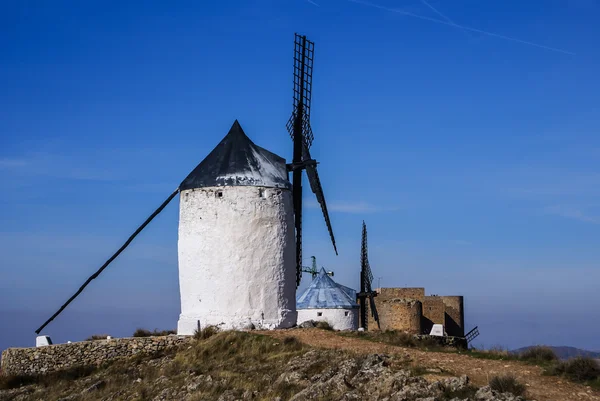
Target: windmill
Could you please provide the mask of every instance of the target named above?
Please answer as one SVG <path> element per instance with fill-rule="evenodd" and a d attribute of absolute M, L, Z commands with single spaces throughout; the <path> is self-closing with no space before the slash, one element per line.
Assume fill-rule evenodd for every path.
<path fill-rule="evenodd" d="M 378 328 L 380 328 L 380 324 L 374 298 L 377 296 L 377 292 L 372 289 L 373 276 L 368 259 L 367 230 L 365 222 L 363 220 L 362 231 L 361 254 L 360 291 L 357 295 L 360 306 L 360 326 L 367 330 L 368 328 L 367 303 L 367 297 L 369 300 L 369 305 L 368 307 L 375 322 L 377 322 Z"/>
<path fill-rule="evenodd" d="M 291 327 L 297 320 L 295 292 L 302 275 L 302 170 L 306 170 L 310 185 L 320 205 L 336 254 L 337 250 L 323 193 L 316 167 L 317 162 L 311 158 L 309 150 L 314 137 L 310 125 L 310 112 L 314 43 L 296 33 L 294 53 L 294 109 L 287 128 L 293 140 L 293 163 L 286 164 L 285 159 L 253 143 L 236 120 L 226 136 L 127 240 L 58 310 L 36 330 L 37 335 L 52 321 L 96 278 L 124 251 L 135 238 L 176 196 L 180 194 L 180 209 L 178 250 L 181 311 L 178 323 L 178 334 L 192 334 L 203 325 L 215 325 L 232 329 L 256 326 L 269 329 Z M 289 181 L 289 172 L 293 174 L 293 187 Z"/>
<path fill-rule="evenodd" d="M 334 236 L 322 188 L 316 166 L 317 162 L 311 158 L 310 150 L 314 137 L 310 123 L 312 80 L 314 53 L 314 42 L 309 41 L 304 35 L 295 34 L 294 59 L 293 112 L 287 123 L 287 129 L 293 141 L 293 161 L 287 168 L 292 172 L 293 180 L 293 200 L 295 220 L 297 285 L 299 285 L 302 277 L 302 172 L 305 168 L 312 192 L 316 195 L 317 200 L 321 207 L 322 211 L 336 255 L 338 254 Z"/>
<path fill-rule="evenodd" d="M 310 267 L 306 266 L 303 266 L 302 272 L 309 273 L 311 274 L 313 281 L 315 278 L 319 273 L 319 269 L 318 269 L 315 256 L 311 256 L 312 261 L 312 265 Z M 333 277 L 335 272 L 331 271 L 326 271 L 326 274 L 331 277 Z"/>

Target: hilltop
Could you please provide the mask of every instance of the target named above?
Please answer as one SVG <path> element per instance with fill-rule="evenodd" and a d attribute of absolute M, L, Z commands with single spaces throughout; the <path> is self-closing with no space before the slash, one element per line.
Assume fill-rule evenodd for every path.
<path fill-rule="evenodd" d="M 546 346 L 552 349 L 557 356 L 561 359 L 568 359 L 580 356 L 590 357 L 591 358 L 600 359 L 600 352 L 592 351 L 585 350 L 573 347 L 565 346 Z M 523 347 L 510 352 L 517 353 L 521 353 L 535 347 L 536 346 L 531 346 L 527 347 Z"/>
<path fill-rule="evenodd" d="M 293 329 L 264 332 L 240 332 L 200 333 L 195 340 L 158 355 L 120 359 L 100 367 L 75 369 L 46 376 L 5 378 L 0 383 L 0 400 L 71 400 L 190 400 L 309 400 L 314 399 L 341 400 L 440 400 L 516 401 L 526 399 L 492 390 L 488 385 L 496 377 L 504 378 L 510 373 L 516 375 L 518 382 L 512 390 L 526 390 L 527 399 L 558 401 L 581 399 L 600 400 L 600 393 L 580 384 L 571 383 L 558 377 L 544 376 L 541 368 L 516 361 L 479 359 L 465 353 L 447 350 L 429 350 L 385 344 L 361 336 L 318 329 Z"/>

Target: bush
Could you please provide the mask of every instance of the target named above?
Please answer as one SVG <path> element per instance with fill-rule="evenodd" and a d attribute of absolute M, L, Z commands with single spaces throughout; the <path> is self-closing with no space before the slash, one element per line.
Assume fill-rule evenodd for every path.
<path fill-rule="evenodd" d="M 563 375 L 569 378 L 571 381 L 582 382 L 592 381 L 600 379 L 600 366 L 596 360 L 588 357 L 578 357 L 557 364 L 554 368 L 552 373 L 559 375 Z"/>
<path fill-rule="evenodd" d="M 58 381 L 71 381 L 91 375 L 97 368 L 93 366 L 75 366 L 70 368 L 63 370 L 46 374 L 32 375 L 4 375 L 0 376 L 0 390 L 13 389 L 32 384 L 39 384 L 47 387 L 53 385 Z"/>
<path fill-rule="evenodd" d="M 146 329 L 139 328 L 133 333 L 133 337 L 142 337 L 161 336 L 165 336 L 173 334 L 176 334 L 176 331 L 172 330 L 164 330 L 160 331 L 156 329 L 152 332 Z"/>
<path fill-rule="evenodd" d="M 518 381 L 514 376 L 510 375 L 506 375 L 502 376 L 495 376 L 490 380 L 489 385 L 492 390 L 497 391 L 501 393 L 511 393 L 516 396 L 521 396 L 525 394 L 526 388 L 523 384 Z"/>
<path fill-rule="evenodd" d="M 527 361 L 539 363 L 542 362 L 552 362 L 558 360 L 558 358 L 554 351 L 550 347 L 542 346 L 536 346 L 528 349 L 524 351 L 519 354 L 519 359 Z"/>
<path fill-rule="evenodd" d="M 303 346 L 301 342 L 295 337 L 291 336 L 285 336 L 283 340 L 283 345 L 289 349 L 292 350 L 299 350 L 303 348 Z"/>
<path fill-rule="evenodd" d="M 198 330 L 197 329 L 194 333 L 194 337 L 196 340 L 207 339 L 218 333 L 219 329 L 215 326 L 206 326 L 205 328 Z"/>
<path fill-rule="evenodd" d="M 317 328 L 325 330 L 333 330 L 333 327 L 326 321 L 318 321 L 315 326 Z"/>
<path fill-rule="evenodd" d="M 415 347 L 417 344 L 416 340 L 414 336 L 406 332 L 390 330 L 386 330 L 380 334 L 382 341 L 389 344 L 398 346 L 409 347 Z"/>
<path fill-rule="evenodd" d="M 104 340 L 107 338 L 108 334 L 104 334 L 100 335 L 93 335 L 85 339 L 84 341 L 93 341 Z"/>

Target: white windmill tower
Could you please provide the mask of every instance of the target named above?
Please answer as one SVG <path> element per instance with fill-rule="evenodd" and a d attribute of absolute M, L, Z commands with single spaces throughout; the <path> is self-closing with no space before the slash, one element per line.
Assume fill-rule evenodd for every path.
<path fill-rule="evenodd" d="M 178 324 L 178 334 L 193 334 L 196 329 L 209 325 L 230 329 L 240 329 L 251 325 L 261 328 L 286 328 L 294 325 L 297 317 L 295 299 L 296 282 L 293 209 L 291 188 L 284 159 L 254 144 L 246 135 L 236 120 L 226 136 L 180 185 L 180 209 L 178 249 L 181 304 L 181 313 Z"/>
<path fill-rule="evenodd" d="M 37 331 L 37 335 L 70 304 L 133 240 L 169 203 L 177 194 L 181 194 L 178 250 L 181 305 L 181 312 L 178 324 L 178 334 L 191 334 L 200 327 L 215 325 L 225 328 L 245 328 L 251 325 L 269 329 L 290 327 L 297 322 L 295 291 L 302 273 L 302 170 L 306 170 L 310 186 L 320 205 L 334 248 L 335 242 L 316 165 L 309 152 L 313 137 L 310 125 L 310 111 L 314 44 L 296 33 L 294 57 L 294 109 L 287 126 L 294 143 L 292 163 L 286 164 L 284 159 L 254 144 L 245 134 L 236 120 L 228 134 L 161 205 L 129 238 Z M 289 171 L 293 176 L 293 186 L 287 179 Z"/>

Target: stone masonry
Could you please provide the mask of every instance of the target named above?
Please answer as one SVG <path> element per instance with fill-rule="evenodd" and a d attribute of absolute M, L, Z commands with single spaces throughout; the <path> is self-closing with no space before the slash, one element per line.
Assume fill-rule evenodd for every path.
<path fill-rule="evenodd" d="M 121 338 L 106 340 L 87 341 L 30 348 L 9 348 L 2 353 L 1 368 L 1 375 L 34 375 L 69 369 L 76 366 L 97 366 L 114 359 L 133 356 L 139 354 L 154 354 L 166 349 L 177 346 L 191 341 L 194 337 L 170 335 L 171 336 Z"/>
<path fill-rule="evenodd" d="M 416 334 L 428 334 L 434 324 L 443 324 L 448 336 L 464 337 L 464 300 L 462 296 L 449 296 L 425 295 L 425 289 L 421 287 L 415 288 L 379 288 L 375 300 L 380 320 L 381 330 L 398 330 Z M 378 330 L 377 324 L 371 315 L 367 302 L 368 330 Z"/>

